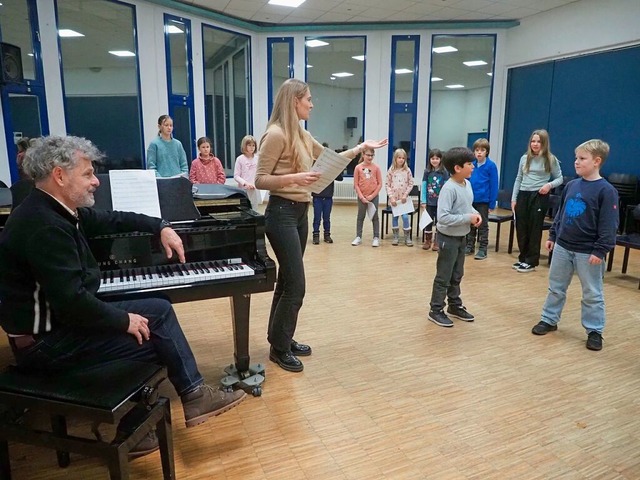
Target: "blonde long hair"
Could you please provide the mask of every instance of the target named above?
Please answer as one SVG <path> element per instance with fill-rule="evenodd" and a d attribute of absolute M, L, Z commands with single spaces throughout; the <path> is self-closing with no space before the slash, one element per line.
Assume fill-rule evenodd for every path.
<path fill-rule="evenodd" d="M 528 173 L 529 172 L 531 160 L 537 156 L 531 150 L 531 141 L 534 135 L 538 135 L 541 143 L 540 153 L 537 155 L 544 159 L 544 164 L 545 172 L 550 173 L 551 171 L 551 165 L 552 161 L 557 161 L 556 157 L 551 153 L 549 135 L 547 131 L 543 129 L 534 130 L 529 139 L 526 162 L 524 166 L 524 172 Z"/>
<path fill-rule="evenodd" d="M 394 170 L 402 169 L 403 170 L 408 170 L 409 169 L 408 164 L 408 160 L 406 151 L 402 148 L 397 148 L 394 152 L 393 154 L 392 163 L 391 169 Z M 401 155 L 404 156 L 404 165 L 401 167 L 398 166 L 397 160 Z"/>
<path fill-rule="evenodd" d="M 272 125 L 278 125 L 283 131 L 286 145 L 285 150 L 291 152 L 293 172 L 300 172 L 302 160 L 300 154 L 304 150 L 310 158 L 312 154 L 312 143 L 310 137 L 301 126 L 295 107 L 295 99 L 301 100 L 308 93 L 309 89 L 308 84 L 300 80 L 294 78 L 290 78 L 283 83 L 277 92 L 272 111 L 271 116 L 267 125 L 267 129 Z"/>

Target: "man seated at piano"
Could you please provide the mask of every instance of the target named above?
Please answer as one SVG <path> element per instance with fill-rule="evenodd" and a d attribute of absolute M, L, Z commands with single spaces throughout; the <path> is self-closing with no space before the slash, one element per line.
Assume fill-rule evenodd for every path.
<path fill-rule="evenodd" d="M 247 396 L 242 390 L 227 392 L 207 385 L 199 371 L 194 356 L 179 324 L 172 305 L 166 299 L 150 298 L 106 303 L 95 296 L 100 284 L 100 267 L 88 246 L 87 237 L 136 231 L 158 234 L 169 259 L 174 255 L 184 264 L 184 250 L 181 239 L 168 223 L 161 219 L 133 213 L 93 210 L 95 191 L 99 185 L 92 164 L 103 156 L 91 142 L 83 138 L 52 136 L 37 139 L 26 155 L 23 164 L 24 170 L 35 182 L 35 188 L 17 209 L 12 212 L 0 237 L 0 325 L 7 334 L 18 366 L 25 371 L 41 372 L 104 363 L 118 359 L 128 359 L 165 365 L 171 382 L 181 399 L 187 428 L 192 427 L 239 404 Z M 157 448 L 157 438 L 151 434 L 135 448 L 149 452 Z"/>

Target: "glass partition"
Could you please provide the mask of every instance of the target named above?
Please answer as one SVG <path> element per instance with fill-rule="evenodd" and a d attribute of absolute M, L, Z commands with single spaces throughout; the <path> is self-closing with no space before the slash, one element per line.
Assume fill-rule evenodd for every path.
<path fill-rule="evenodd" d="M 315 37 L 306 39 L 306 79 L 311 91 L 314 107 L 312 114 L 306 127 L 319 142 L 328 144 L 334 150 L 341 151 L 357 144 L 364 131 L 365 68 L 366 60 L 366 38 L 361 35 L 351 37 Z M 352 175 L 356 162 L 352 162 L 347 169 L 347 174 Z"/>
<path fill-rule="evenodd" d="M 432 41 L 431 70 L 431 86 L 428 137 L 428 147 L 445 150 L 455 146 L 469 146 L 479 137 L 489 138 L 489 124 L 491 108 L 495 46 L 495 35 L 434 35 Z"/>
<path fill-rule="evenodd" d="M 280 37 L 280 38 L 267 38 L 268 60 L 268 81 L 269 85 L 268 94 L 268 110 L 270 115 L 273 105 L 273 101 L 277 91 L 285 80 L 293 77 L 294 73 L 293 42 L 293 38 Z"/>
<path fill-rule="evenodd" d="M 213 141 L 214 153 L 221 161 L 228 176 L 232 176 L 236 157 L 241 154 L 240 147 L 241 139 L 251 132 L 251 98 L 249 61 L 250 55 L 250 37 L 241 34 L 203 25 L 203 57 L 204 69 L 206 134 Z"/>
<path fill-rule="evenodd" d="M 88 138 L 106 154 L 104 169 L 141 168 L 143 164 L 143 152 L 137 53 L 137 44 L 135 34 L 135 11 L 133 6 L 106 0 L 76 0 L 72 2 L 62 1 L 56 2 L 67 130 L 69 134 Z"/>

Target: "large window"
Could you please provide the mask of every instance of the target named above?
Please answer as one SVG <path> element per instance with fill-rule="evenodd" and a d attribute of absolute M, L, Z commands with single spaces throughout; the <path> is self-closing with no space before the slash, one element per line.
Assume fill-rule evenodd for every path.
<path fill-rule="evenodd" d="M 472 145 L 475 140 L 482 137 L 489 138 L 489 126 L 492 92 L 492 79 L 494 62 L 495 42 L 495 35 L 434 35 L 432 43 L 431 68 L 431 88 L 429 116 L 428 147 L 445 150 L 455 146 Z"/>
<path fill-rule="evenodd" d="M 247 36 L 204 25 L 203 30 L 203 62 L 205 94 L 206 133 L 214 143 L 214 153 L 221 161 L 228 176 L 232 175 L 235 159 L 241 152 L 240 147 L 241 139 L 251 132 L 250 98 L 249 73 L 250 40 Z"/>
<path fill-rule="evenodd" d="M 284 81 L 294 76 L 293 42 L 293 38 L 289 37 L 267 38 L 268 62 L 268 106 L 269 116 L 272 110 L 274 98 L 278 90 Z"/>
<path fill-rule="evenodd" d="M 104 169 L 141 168 L 143 164 L 143 152 L 136 37 L 135 39 L 135 12 L 132 6 L 114 1 L 102 0 L 76 0 L 72 2 L 58 0 L 56 4 L 58 23 L 59 41 L 62 64 L 66 127 L 69 134 L 88 138 L 106 154 Z"/>
<path fill-rule="evenodd" d="M 307 125 L 308 130 L 319 142 L 328 144 L 330 148 L 340 151 L 356 144 L 363 135 L 364 127 L 364 111 L 366 44 L 365 37 L 358 36 L 354 37 L 322 37 L 306 38 L 306 64 L 307 82 L 310 88 L 314 105 L 313 111 Z M 351 175 L 356 162 L 352 162 L 346 172 Z"/>

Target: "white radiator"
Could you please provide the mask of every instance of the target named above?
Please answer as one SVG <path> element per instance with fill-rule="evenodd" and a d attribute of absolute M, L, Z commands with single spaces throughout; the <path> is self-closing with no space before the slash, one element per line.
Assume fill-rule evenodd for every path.
<path fill-rule="evenodd" d="M 342 181 L 338 181 L 334 182 L 335 187 L 334 192 L 334 197 L 333 197 L 335 201 L 351 201 L 355 202 L 357 200 L 357 196 L 353 186 L 353 182 L 351 178 Z"/>

